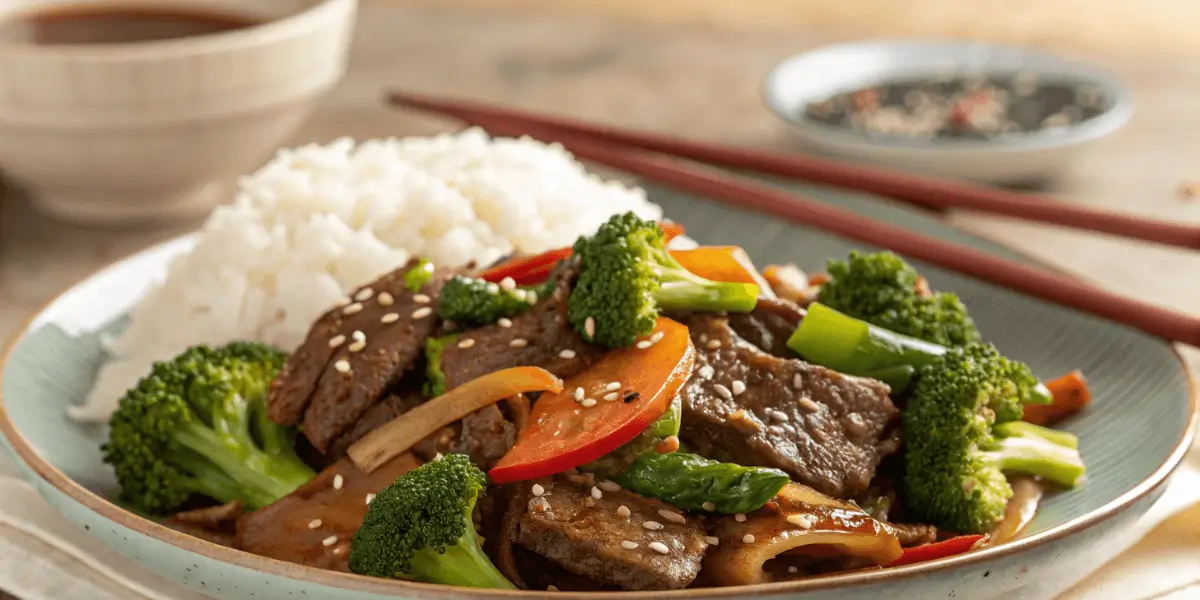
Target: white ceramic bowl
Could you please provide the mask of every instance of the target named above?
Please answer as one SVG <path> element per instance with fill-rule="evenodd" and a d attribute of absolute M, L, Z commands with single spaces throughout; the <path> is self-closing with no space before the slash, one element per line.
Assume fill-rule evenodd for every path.
<path fill-rule="evenodd" d="M 7 178 L 29 191 L 39 207 L 57 217 L 94 224 L 123 224 L 200 216 L 232 195 L 227 185 L 239 174 L 251 171 L 303 123 L 316 103 L 344 74 L 358 0 L 154 0 L 154 7 L 165 10 L 176 7 L 256 18 L 262 25 L 209 35 L 132 44 L 42 45 L 0 42 L 0 168 Z M 0 19 L 63 5 L 101 4 L 112 0 L 6 0 L 0 4 Z"/>
<path fill-rule="evenodd" d="M 1080 149 L 1120 129 L 1133 113 L 1132 95 L 1117 76 L 1103 69 L 1028 49 L 967 42 L 906 40 L 875 40 L 829 46 L 788 58 L 775 67 L 766 79 L 764 93 L 768 107 L 811 147 L 823 153 L 932 175 L 992 183 L 1010 183 L 1042 180 L 1056 175 Z M 1031 72 L 1042 81 L 1089 84 L 1099 89 L 1105 97 L 1102 114 L 1064 128 L 1006 135 L 992 140 L 954 139 L 923 140 L 894 137 L 871 137 L 851 130 L 820 123 L 804 116 L 808 103 L 883 82 L 965 73 L 981 75 Z"/>

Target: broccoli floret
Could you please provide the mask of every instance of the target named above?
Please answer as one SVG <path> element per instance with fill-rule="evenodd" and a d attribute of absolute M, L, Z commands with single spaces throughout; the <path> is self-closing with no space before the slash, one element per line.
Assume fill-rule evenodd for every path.
<path fill-rule="evenodd" d="M 270 383 L 285 361 L 287 355 L 266 345 L 249 342 L 235 342 L 223 347 L 194 346 L 172 360 L 155 364 L 151 373 L 124 395 L 110 421 L 109 441 L 102 446 L 104 461 L 113 467 L 121 489 L 121 499 L 146 512 L 160 515 L 177 508 L 193 496 L 206 496 L 222 503 L 239 500 L 253 510 L 271 503 L 311 479 L 315 473 L 297 457 L 292 446 L 295 430 L 270 421 L 264 400 Z"/>
<path fill-rule="evenodd" d="M 451 334 L 437 338 L 428 338 L 425 343 L 424 352 L 426 360 L 426 380 L 423 385 L 423 394 L 427 397 L 432 398 L 440 396 L 446 393 L 446 378 L 442 368 L 442 355 L 447 346 L 454 343 L 458 339 L 458 334 Z"/>
<path fill-rule="evenodd" d="M 524 312 L 537 303 L 538 299 L 548 297 L 553 291 L 555 283 L 552 278 L 536 286 L 506 288 L 499 284 L 475 278 L 454 275 L 443 287 L 439 301 L 438 313 L 441 318 L 468 327 L 480 326 L 492 323 L 503 317 L 512 317 Z"/>
<path fill-rule="evenodd" d="M 974 343 L 951 349 L 922 370 L 902 416 L 906 466 L 905 485 L 907 505 L 924 521 L 961 533 L 984 533 L 1000 521 L 1012 492 L 1004 471 L 1034 475 L 1069 488 L 1079 484 L 1086 472 L 1073 435 L 1019 422 L 1022 406 L 1036 396 L 1037 381 L 1024 364 L 1004 358 L 992 345 Z"/>
<path fill-rule="evenodd" d="M 759 290 L 755 284 L 715 282 L 691 273 L 676 261 L 665 248 L 662 231 L 652 222 L 642 220 L 631 212 L 612 216 L 592 237 L 580 237 L 572 249 L 580 264 L 580 273 L 569 299 L 568 318 L 574 328 L 587 339 L 611 347 L 625 347 L 633 345 L 638 337 L 651 333 L 661 310 L 750 312 L 755 306 Z"/>
<path fill-rule="evenodd" d="M 349 565 L 353 573 L 388 578 L 409 578 L 427 582 L 468 587 L 510 589 L 515 588 L 493 565 L 484 552 L 473 524 L 472 515 L 475 504 L 487 485 L 486 475 L 472 464 L 466 455 L 454 454 L 445 456 L 406 473 L 375 497 L 351 543 Z"/>
<path fill-rule="evenodd" d="M 891 331 L 946 346 L 956 346 L 980 340 L 980 335 L 973 320 L 968 316 L 966 308 L 956 295 L 946 292 L 933 293 L 931 297 L 922 296 L 917 290 L 919 275 L 913 267 L 891 252 L 866 253 L 851 252 L 848 261 L 829 260 L 827 268 L 830 279 L 820 287 L 819 298 L 822 303 L 838 311 Z"/>

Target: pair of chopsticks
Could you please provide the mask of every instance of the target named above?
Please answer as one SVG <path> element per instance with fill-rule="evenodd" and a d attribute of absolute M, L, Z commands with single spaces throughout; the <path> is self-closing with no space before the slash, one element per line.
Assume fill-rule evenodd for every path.
<path fill-rule="evenodd" d="M 1108 292 L 1065 275 L 1006 260 L 976 249 L 939 240 L 766 185 L 688 163 L 684 159 L 873 193 L 929 208 L 962 208 L 1200 250 L 1200 227 L 1185 226 L 1061 204 L 1051 199 L 966 184 L 892 172 L 806 156 L 781 154 L 693 141 L 546 116 L 474 102 L 392 92 L 391 104 L 444 115 L 484 128 L 495 135 L 531 137 L 561 144 L 578 157 L 710 198 L 826 230 L 857 241 L 889 249 L 903 255 L 1139 329 L 1163 339 L 1200 347 L 1200 319 Z"/>

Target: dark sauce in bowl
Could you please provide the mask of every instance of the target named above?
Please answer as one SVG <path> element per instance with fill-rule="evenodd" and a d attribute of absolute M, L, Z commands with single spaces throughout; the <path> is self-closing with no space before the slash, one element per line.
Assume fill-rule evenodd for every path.
<path fill-rule="evenodd" d="M 182 10 L 176 7 L 156 7 L 152 1 L 138 4 L 107 4 L 80 6 L 61 6 L 15 15 L 0 21 L 0 42 L 42 45 L 75 45 L 141 43 L 216 34 L 257 26 L 262 21 L 243 15 L 200 9 Z"/>
<path fill-rule="evenodd" d="M 811 121 L 860 133 L 875 138 L 883 137 L 917 139 L 968 139 L 985 140 L 1007 135 L 1059 129 L 1096 117 L 1104 112 L 1110 100 L 1094 85 L 1065 82 L 1042 82 L 1032 73 L 983 77 L 958 76 L 935 79 L 913 79 L 893 81 L 838 94 L 804 106 L 802 117 Z"/>

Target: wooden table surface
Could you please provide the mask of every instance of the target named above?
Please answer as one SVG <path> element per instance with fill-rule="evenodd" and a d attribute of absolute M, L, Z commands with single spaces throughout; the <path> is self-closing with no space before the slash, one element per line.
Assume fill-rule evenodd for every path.
<path fill-rule="evenodd" d="M 364 7 L 349 75 L 293 142 L 328 141 L 343 135 L 361 138 L 423 134 L 446 130 L 450 123 L 387 111 L 379 105 L 380 91 L 387 86 L 484 98 L 529 108 L 737 144 L 785 149 L 792 147 L 781 125 L 762 108 L 757 87 L 769 67 L 785 55 L 851 35 L 769 29 L 754 31 L 608 21 L 557 14 L 515 13 L 420 7 L 381 7 L 373 0 Z M 1200 203 L 1181 199 L 1176 190 L 1183 179 L 1200 178 L 1200 122 L 1195 105 L 1200 93 L 1200 61 L 1126 55 L 1095 58 L 1124 75 L 1137 93 L 1137 114 L 1127 129 L 1089 150 L 1052 190 L 1064 201 L 1182 221 L 1200 222 Z M 23 318 L 59 290 L 124 254 L 197 226 L 192 222 L 152 231 L 98 231 L 64 225 L 38 215 L 14 192 L 0 202 L 0 335 L 14 330 Z M 1200 256 L 1159 247 L 966 214 L 948 216 L 955 225 L 1001 242 L 1079 276 L 1148 300 L 1191 311 L 1200 299 Z"/>

